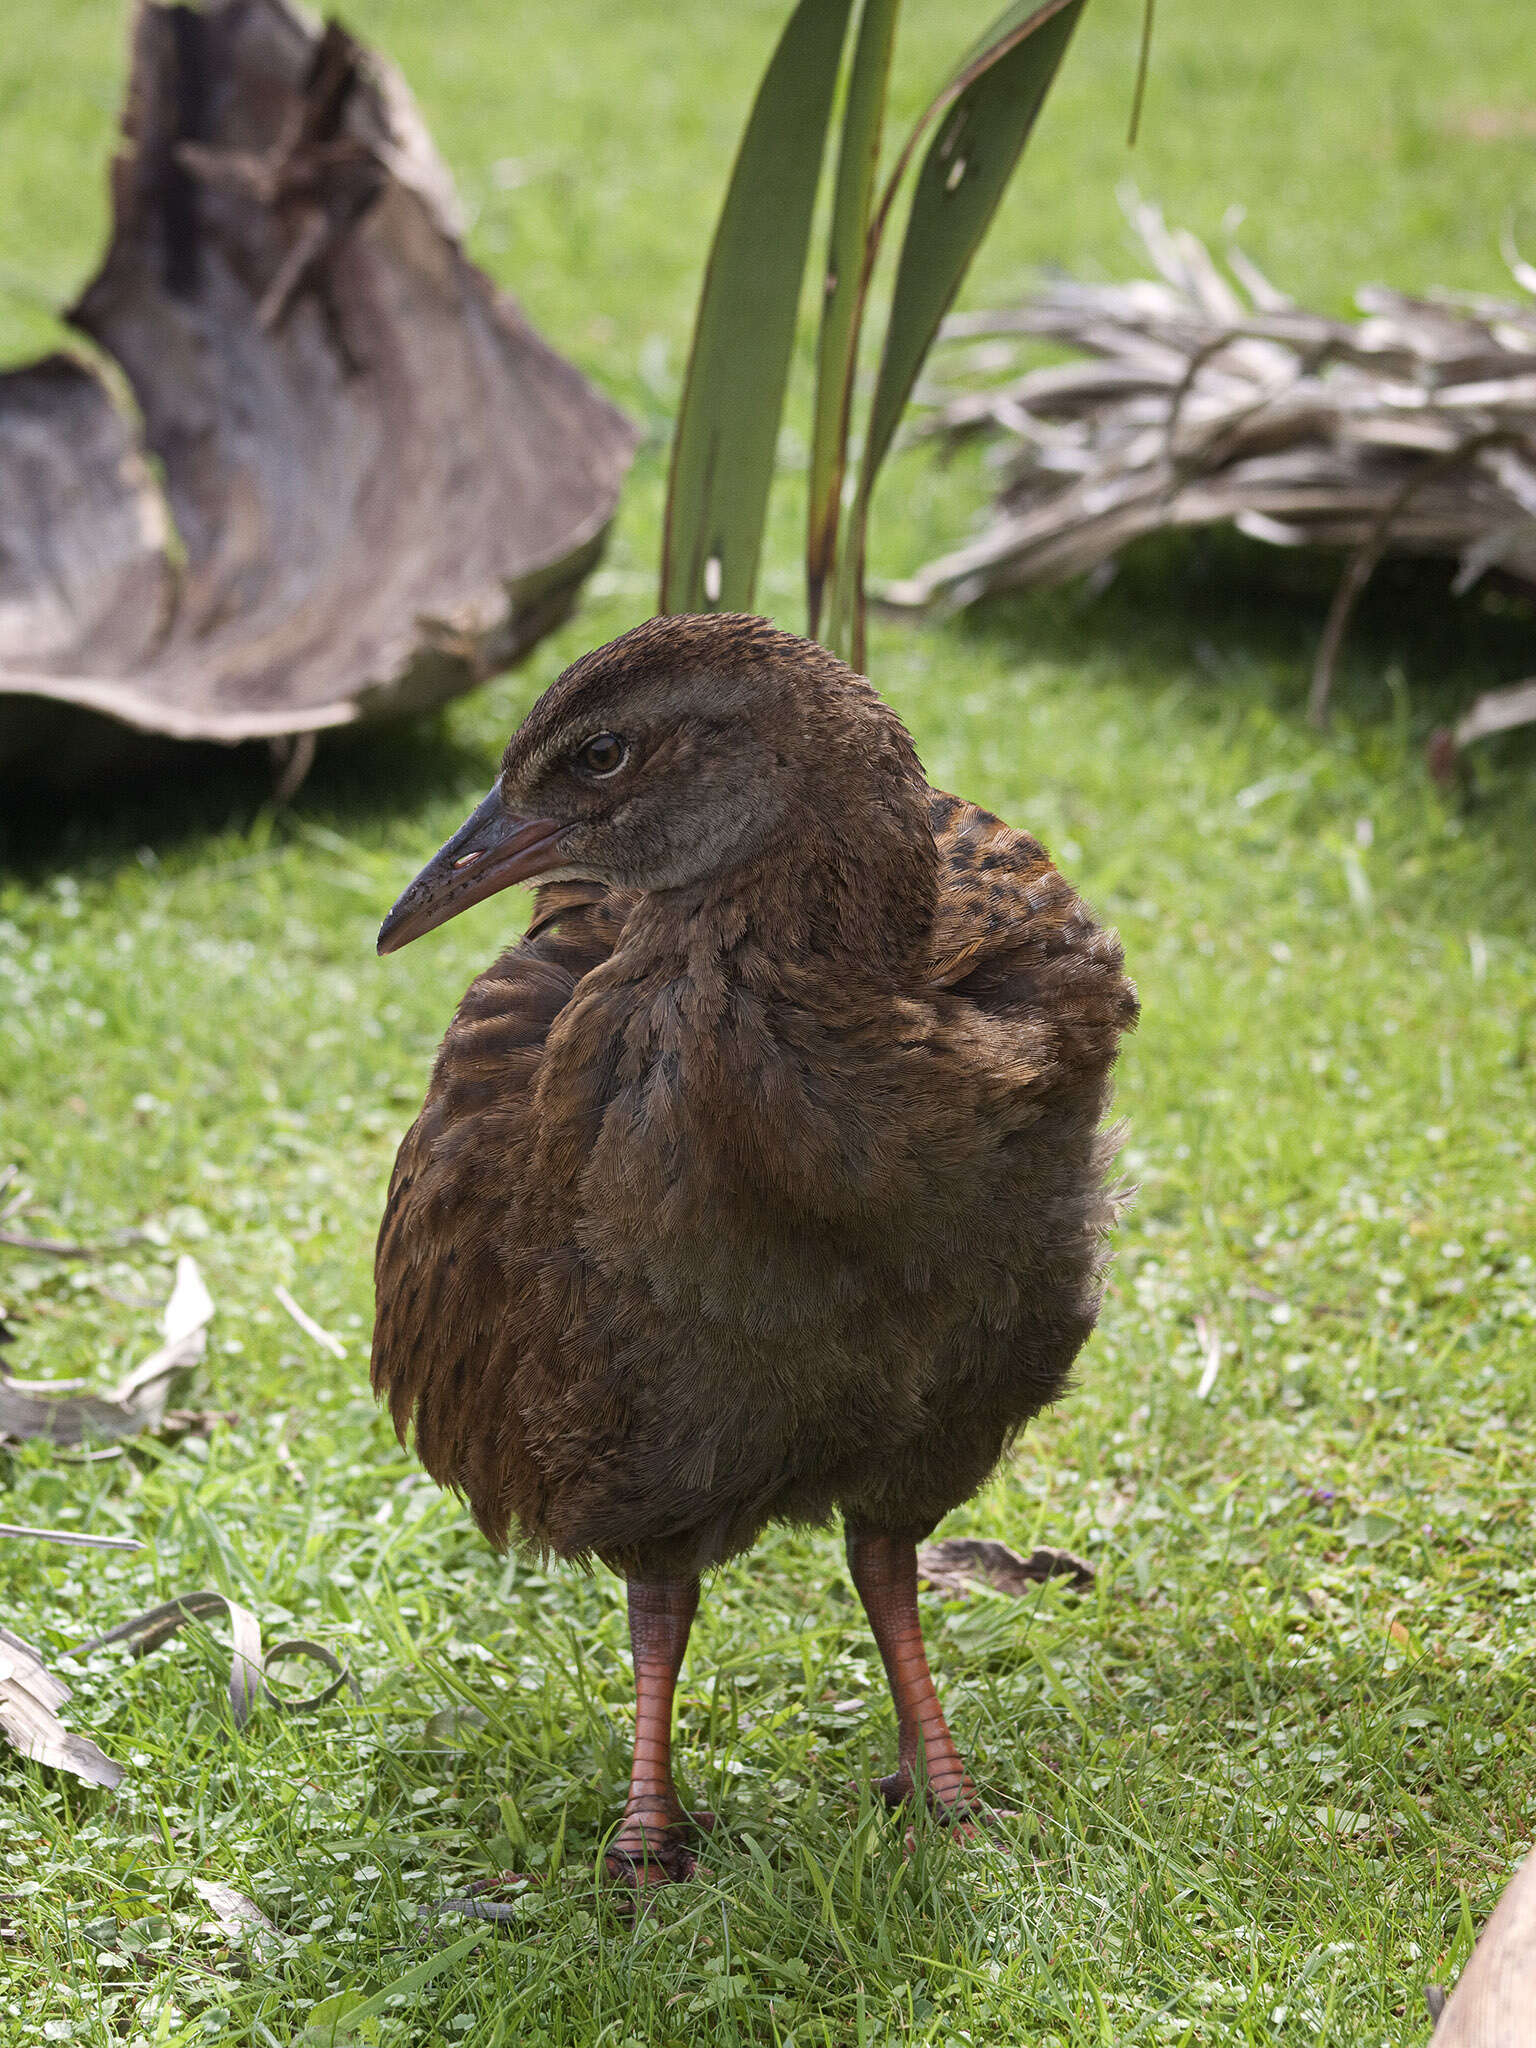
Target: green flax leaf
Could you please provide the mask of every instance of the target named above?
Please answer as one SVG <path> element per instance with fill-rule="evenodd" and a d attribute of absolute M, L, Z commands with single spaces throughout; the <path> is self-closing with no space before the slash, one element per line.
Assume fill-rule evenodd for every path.
<path fill-rule="evenodd" d="M 938 127 L 915 180 L 866 439 L 840 582 L 852 592 L 851 656 L 859 666 L 863 660 L 862 592 L 866 527 L 872 487 L 931 343 L 996 210 L 1067 47 L 1086 0 L 1047 0 L 1045 5 L 1016 4 L 1005 10 L 924 114 L 900 161 L 872 232 L 879 236 L 895 186 L 920 136 L 935 120 Z"/>
<path fill-rule="evenodd" d="M 807 632 L 814 637 L 818 629 L 822 594 L 835 560 L 853 388 L 872 251 L 868 231 L 899 0 L 864 0 L 849 74 L 835 185 L 818 345 L 817 376 L 809 481 L 806 555 Z"/>
<path fill-rule="evenodd" d="M 752 601 L 817 186 L 851 0 L 799 0 L 763 77 L 741 142 L 708 261 L 673 447 L 665 525 L 659 606 L 666 613 L 748 609 Z"/>

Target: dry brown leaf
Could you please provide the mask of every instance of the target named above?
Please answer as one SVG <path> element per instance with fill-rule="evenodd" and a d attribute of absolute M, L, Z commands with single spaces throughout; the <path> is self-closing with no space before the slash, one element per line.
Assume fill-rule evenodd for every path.
<path fill-rule="evenodd" d="M 1096 1580 L 1094 1565 L 1064 1549 L 1039 1546 L 1026 1559 L 996 1539 L 955 1538 L 924 1545 L 918 1552 L 919 1577 L 936 1590 L 964 1596 L 980 1584 L 1017 1598 L 1053 1577 L 1068 1576 L 1072 1592 L 1087 1592 Z"/>
<path fill-rule="evenodd" d="M 125 1775 L 124 1769 L 92 1742 L 64 1727 L 56 1711 L 70 1696 L 70 1688 L 46 1670 L 36 1649 L 0 1625 L 0 1732 L 26 1758 L 68 1772 L 87 1783 L 114 1790 Z"/>
<path fill-rule="evenodd" d="M 191 1881 L 194 1890 L 211 1911 L 220 1931 L 233 1940 L 248 1940 L 252 1949 L 259 1958 L 272 1944 L 270 1938 L 279 1935 L 276 1926 L 269 1916 L 245 1894 L 221 1881 L 193 1877 Z"/>
<path fill-rule="evenodd" d="M 206 1349 L 206 1328 L 215 1308 L 194 1258 L 184 1253 L 178 1261 L 175 1283 L 161 1320 L 164 1343 L 134 1368 L 109 1394 L 49 1391 L 42 1383 L 14 1381 L 0 1373 L 0 1437 L 12 1440 L 43 1439 L 64 1447 L 75 1447 L 91 1438 L 121 1439 L 159 1428 L 164 1418 L 168 1396 L 174 1380 L 197 1364 Z M 60 1384 L 74 1389 L 79 1381 Z"/>
<path fill-rule="evenodd" d="M 66 1654 L 76 1659 L 118 1642 L 129 1643 L 135 1658 L 147 1654 L 189 1623 L 222 1611 L 228 1617 L 232 1640 L 232 1661 L 227 1693 L 235 1727 L 243 1729 L 257 1700 L 267 1691 L 281 1710 L 291 1714 L 313 1711 L 328 1704 L 345 1689 L 360 1699 L 362 1689 L 349 1669 L 325 1646 L 305 1638 L 289 1638 L 274 1644 L 263 1655 L 260 1624 L 252 1610 L 214 1589 L 201 1589 L 162 1602 L 106 1632 L 77 1645 Z M 271 1667 L 282 1660 L 296 1657 L 318 1662 L 335 1674 L 333 1682 L 316 1695 L 293 1699 L 276 1690 L 271 1680 Z"/>

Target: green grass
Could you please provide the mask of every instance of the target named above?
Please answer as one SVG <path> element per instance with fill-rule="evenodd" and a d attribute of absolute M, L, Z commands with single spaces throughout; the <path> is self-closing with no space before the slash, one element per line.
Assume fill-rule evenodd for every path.
<path fill-rule="evenodd" d="M 207 1437 L 83 1466 L 31 1447 L 3 1464 L 5 1518 L 140 1535 L 135 1557 L 0 1543 L 0 1614 L 49 1653 L 175 1591 L 212 1584 L 352 1661 L 364 1700 L 228 1730 L 213 1630 L 133 1663 L 108 1650 L 81 1668 L 69 1717 L 132 1767 L 115 1798 L 0 1756 L 0 2041 L 264 2043 L 352 2038 L 404 2044 L 1288 2043 L 1422 2042 L 1424 1982 L 1448 1977 L 1531 1834 L 1536 1447 L 1536 749 L 1515 739 L 1485 751 L 1476 803 L 1447 808 L 1418 766 L 1424 731 L 1481 687 L 1530 672 L 1530 615 L 1445 599 L 1427 572 L 1383 577 L 1351 634 L 1333 737 L 1310 735 L 1300 709 L 1332 570 L 1230 541 L 1150 547 L 1097 602 L 1069 591 L 921 632 L 877 628 L 871 670 L 911 723 L 933 778 L 1036 828 L 1125 939 L 1146 1009 L 1119 1086 L 1139 1196 L 1079 1386 L 952 1528 L 1071 1545 L 1099 1562 L 1095 1593 L 928 1604 L 930 1643 L 952 1716 L 991 1794 L 1023 1815 L 1006 1858 L 924 1839 L 911 1861 L 863 1788 L 893 1752 L 892 1721 L 833 1535 L 779 1535 L 708 1587 L 680 1700 L 682 1775 L 729 1823 L 700 1880 L 627 1926 L 593 1878 L 622 1797 L 629 1690 L 619 1586 L 493 1558 L 379 1422 L 365 1386 L 370 1244 L 390 1160 L 453 1002 L 519 915 L 502 900 L 381 964 L 371 937 L 400 884 L 485 789 L 509 726 L 566 659 L 645 614 L 654 583 L 663 439 L 719 181 L 782 5 L 647 10 L 585 0 L 432 10 L 379 0 L 347 14 L 402 62 L 474 209 L 474 251 L 651 430 L 607 563 L 580 618 L 510 677 L 430 725 L 326 751 L 295 807 L 272 818 L 260 759 L 205 757 L 205 778 L 69 806 L 0 797 L 0 1149 L 40 1192 L 32 1226 L 91 1239 L 147 1231 L 101 1265 L 0 1256 L 11 1373 L 108 1378 L 148 1349 L 178 1250 L 199 1258 L 220 1308 L 193 1401 L 239 1416 Z M 1000 294 L 1042 259 L 1119 274 L 1134 260 L 1112 191 L 1125 174 L 1203 233 L 1243 202 L 1251 251 L 1300 296 L 1340 308 L 1357 279 L 1499 287 L 1498 226 L 1531 196 L 1520 11 L 1495 0 L 1164 10 L 1141 147 L 1123 150 L 1137 24 L 1131 0 L 1099 0 L 969 298 Z M 0 42 L 0 350 L 19 360 L 95 260 L 122 35 L 116 6 L 31 8 Z M 964 528 L 981 480 L 905 458 L 876 513 L 881 565 L 904 568 Z M 425 1926 L 417 1908 L 504 1864 L 535 1876 L 510 1930 Z M 245 1890 L 280 1929 L 259 1955 L 212 1930 L 193 1875 Z M 968 23 L 914 0 L 901 104 Z M 776 517 L 763 602 L 797 624 L 793 505 Z M 273 1303 L 277 1281 L 348 1343 L 345 1364 L 315 1349 Z M 1198 1315 L 1223 1349 L 1205 1402 Z"/>

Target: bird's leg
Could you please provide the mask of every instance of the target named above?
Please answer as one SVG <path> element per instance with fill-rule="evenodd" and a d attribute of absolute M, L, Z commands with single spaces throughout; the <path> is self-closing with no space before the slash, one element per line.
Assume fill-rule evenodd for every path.
<path fill-rule="evenodd" d="M 924 1650 L 918 1606 L 916 1544 L 898 1538 L 850 1529 L 845 1540 L 851 1575 L 864 1606 L 883 1661 L 898 1716 L 899 1761 L 896 1773 L 877 1782 L 877 1788 L 892 1809 L 906 1804 L 916 1795 L 919 1754 L 929 1807 L 957 1824 L 980 1814 L 978 1797 L 940 1706 Z"/>
<path fill-rule="evenodd" d="M 696 1860 L 683 1838 L 691 1828 L 711 1828 L 714 1816 L 705 1813 L 689 1814 L 680 1804 L 671 1773 L 671 1737 L 674 1691 L 699 1597 L 699 1579 L 632 1580 L 628 1581 L 628 1610 L 636 1694 L 636 1719 L 631 1781 L 623 1822 L 606 1855 L 610 1875 L 624 1878 L 637 1887 L 691 1877 Z"/>

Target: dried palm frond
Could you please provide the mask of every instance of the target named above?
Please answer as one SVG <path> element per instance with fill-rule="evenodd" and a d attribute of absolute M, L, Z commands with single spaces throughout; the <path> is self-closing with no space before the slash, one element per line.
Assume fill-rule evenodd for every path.
<path fill-rule="evenodd" d="M 1315 723 L 1325 723 L 1334 667 L 1353 603 L 1386 552 L 1454 559 L 1458 594 L 1490 570 L 1536 591 L 1536 306 L 1471 295 L 1412 297 L 1374 286 L 1358 293 L 1361 320 L 1339 321 L 1298 308 L 1235 249 L 1222 270 L 1192 233 L 1170 231 L 1154 206 L 1136 205 L 1132 216 L 1159 276 L 1116 285 L 1052 281 L 1017 309 L 952 318 L 944 335 L 970 348 L 969 368 L 987 381 L 930 394 L 925 436 L 997 435 L 1012 441 L 992 519 L 978 537 L 881 593 L 894 607 L 961 606 L 997 589 L 1058 581 L 1101 567 L 1136 537 L 1167 528 L 1228 522 L 1266 543 L 1347 549 L 1351 555 L 1319 647 L 1309 709 Z M 1481 699 L 1453 735 L 1453 745 L 1536 714 L 1536 685 Z M 1083 350 L 1086 360 L 1021 369 L 1022 351 L 1043 341 Z M 1536 295 L 1536 267 L 1512 261 L 1518 287 Z"/>
<path fill-rule="evenodd" d="M 0 768 L 6 779 L 75 787 L 135 763 L 182 775 L 162 741 L 269 742 L 282 767 L 277 796 L 293 794 L 322 731 L 424 709 L 465 691 L 519 658 L 568 613 L 599 554 L 636 438 L 633 426 L 545 342 L 462 251 L 453 185 L 400 74 L 334 24 L 321 31 L 289 0 L 210 0 L 200 8 L 136 0 L 121 144 L 112 172 L 113 233 L 100 270 L 68 317 L 95 353 L 59 354 L 0 376 Z"/>

